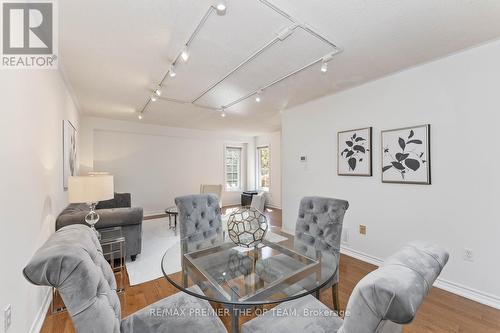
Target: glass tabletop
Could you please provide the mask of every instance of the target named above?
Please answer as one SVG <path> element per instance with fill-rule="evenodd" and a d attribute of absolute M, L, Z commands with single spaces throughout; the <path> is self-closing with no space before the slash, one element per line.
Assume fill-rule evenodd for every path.
<path fill-rule="evenodd" d="M 223 240 L 218 244 L 202 249 L 181 254 L 182 270 L 180 274 L 165 275 L 166 268 L 171 259 L 167 251 L 162 260 L 162 269 L 167 280 L 180 290 L 197 297 L 217 302 L 236 305 L 255 305 L 277 303 L 301 297 L 314 292 L 325 286 L 331 282 L 337 270 L 335 257 L 318 251 L 309 252 L 301 246 L 285 246 L 282 241 L 278 243 L 265 240 L 255 248 L 241 248 L 229 240 Z M 190 288 L 196 285 L 200 288 Z"/>

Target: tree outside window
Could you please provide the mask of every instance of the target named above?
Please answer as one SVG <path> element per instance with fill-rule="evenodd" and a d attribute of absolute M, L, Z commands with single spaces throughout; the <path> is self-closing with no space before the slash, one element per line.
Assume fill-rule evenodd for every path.
<path fill-rule="evenodd" d="M 265 191 L 269 191 L 270 183 L 270 153 L 269 146 L 263 146 L 257 148 L 258 166 L 258 189 Z"/>

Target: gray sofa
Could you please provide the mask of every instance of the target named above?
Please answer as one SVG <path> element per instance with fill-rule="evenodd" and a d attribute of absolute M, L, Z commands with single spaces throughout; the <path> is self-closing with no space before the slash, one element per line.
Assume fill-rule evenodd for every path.
<path fill-rule="evenodd" d="M 117 226 L 121 226 L 125 240 L 126 256 L 134 260 L 141 251 L 142 243 L 142 231 L 143 209 L 139 207 L 131 207 L 131 198 L 130 193 L 115 193 L 115 199 L 99 202 L 96 209 L 100 217 L 99 221 L 95 226 L 98 230 Z M 89 211 L 88 205 L 84 204 L 70 204 L 61 212 L 56 221 L 56 231 L 65 226 L 75 224 L 82 224 L 86 225 L 85 218 Z"/>

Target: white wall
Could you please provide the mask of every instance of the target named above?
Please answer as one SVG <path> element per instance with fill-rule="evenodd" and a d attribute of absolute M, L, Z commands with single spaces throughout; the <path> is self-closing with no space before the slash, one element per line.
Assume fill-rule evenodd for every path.
<path fill-rule="evenodd" d="M 349 248 L 377 258 L 385 258 L 406 242 L 416 239 L 428 240 L 442 245 L 450 252 L 451 258 L 442 275 L 442 286 L 500 308 L 500 226 L 497 208 L 500 195 L 499 150 L 500 136 L 500 41 L 492 43 L 399 73 L 335 95 L 325 97 L 285 111 L 282 123 L 284 228 L 293 231 L 300 198 L 307 195 L 320 195 L 346 199 L 351 203 L 343 224 L 350 230 Z M 422 124 L 431 123 L 432 186 L 381 184 L 380 149 L 380 130 Z M 373 161 L 374 177 L 342 177 L 336 175 L 336 135 L 338 131 L 373 125 Z M 471 263 L 463 260 L 464 247 L 474 249 L 475 261 Z M 356 232 L 359 224 L 367 225 L 367 235 L 363 237 Z M 308 155 L 307 166 L 299 162 L 299 155 Z"/>
<path fill-rule="evenodd" d="M 268 145 L 270 149 L 270 187 L 269 191 L 267 195 L 267 205 L 277 208 L 281 208 L 281 132 L 273 132 L 275 133 L 266 134 L 255 137 L 255 146 L 257 147 L 261 146 Z"/>
<path fill-rule="evenodd" d="M 62 126 L 63 119 L 69 119 L 76 127 L 78 123 L 78 113 L 59 72 L 54 70 L 3 70 L 0 75 L 0 108 L 1 112 L 0 131 L 0 206 L 0 252 L 2 256 L 2 267 L 0 275 L 0 324 L 3 331 L 3 310 L 8 304 L 12 304 L 12 326 L 8 332 L 29 332 L 34 320 L 41 324 L 45 316 L 41 308 L 49 288 L 30 285 L 23 277 L 22 270 L 38 247 L 55 231 L 55 219 L 59 213 L 67 204 L 67 195 L 63 188 Z"/>
<path fill-rule="evenodd" d="M 253 137 L 247 137 L 219 134 L 215 132 L 201 131 L 95 118 L 82 118 L 82 171 L 94 170 L 111 172 L 115 178 L 115 190 L 119 192 L 132 192 L 133 205 L 144 207 L 145 214 L 160 213 L 167 207 L 174 204 L 175 197 L 199 192 L 200 184 L 224 184 L 224 145 L 243 146 L 242 179 L 245 190 L 247 186 L 247 144 L 253 145 Z M 224 205 L 239 204 L 241 192 L 223 192 L 222 199 Z"/>

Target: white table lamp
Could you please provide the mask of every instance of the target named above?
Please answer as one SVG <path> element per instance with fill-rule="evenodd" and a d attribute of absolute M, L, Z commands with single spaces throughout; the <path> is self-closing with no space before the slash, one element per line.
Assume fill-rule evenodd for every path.
<path fill-rule="evenodd" d="M 87 176 L 81 176 L 69 177 L 68 185 L 69 199 L 69 203 L 87 203 L 91 211 L 86 215 L 85 220 L 98 235 L 99 235 L 94 226 L 99 220 L 99 216 L 95 210 L 96 205 L 100 201 L 112 199 L 114 198 L 114 185 L 113 176 L 109 175 L 91 175 Z"/>

